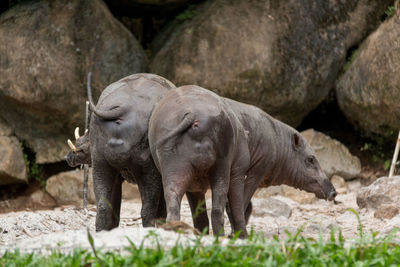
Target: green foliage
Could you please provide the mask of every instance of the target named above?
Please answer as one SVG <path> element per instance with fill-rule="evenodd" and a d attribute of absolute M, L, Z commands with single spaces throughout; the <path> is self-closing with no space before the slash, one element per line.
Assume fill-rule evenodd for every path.
<path fill-rule="evenodd" d="M 355 59 L 358 55 L 358 50 L 356 49 L 352 51 L 351 51 L 350 55 L 347 59 L 345 64 L 343 68 L 345 72 L 349 68 L 354 61 Z"/>
<path fill-rule="evenodd" d="M 226 244 L 222 245 L 218 237 L 211 245 L 203 245 L 200 237 L 194 240 L 194 246 L 183 246 L 178 244 L 169 249 L 163 248 L 158 240 L 158 236 L 153 232 L 149 233 L 146 239 L 155 238 L 156 244 L 153 248 L 146 248 L 143 243 L 138 246 L 129 240 L 130 245 L 123 253 L 117 252 L 104 252 L 95 249 L 93 238 L 88 231 L 88 239 L 93 252 L 85 250 L 76 250 L 72 253 L 64 254 L 54 251 L 48 256 L 33 253 L 23 254 L 18 251 L 12 252 L 6 252 L 0 260 L 0 266 L 398 266 L 400 262 L 400 243 L 395 239 L 396 231 L 380 238 L 375 231 L 368 235 L 363 230 L 360 218 L 355 210 L 349 209 L 358 219 L 359 238 L 346 241 L 340 230 L 332 228 L 328 239 L 324 241 L 321 233 L 319 240 L 310 239 L 302 236 L 303 226 L 294 234 L 286 231 L 287 238 L 283 239 L 276 237 L 268 239 L 252 230 L 248 239 L 238 242 L 237 235 Z"/>
<path fill-rule="evenodd" d="M 176 19 L 183 22 L 183 21 L 192 19 L 192 18 L 198 14 L 199 13 L 195 10 L 195 6 L 193 5 L 189 5 L 189 7 L 184 11 L 178 15 L 177 14 Z"/>
<path fill-rule="evenodd" d="M 384 141 L 378 138 L 375 143 L 370 143 L 366 142 L 360 149 L 360 151 L 368 151 L 373 154 L 372 155 L 372 162 L 378 164 L 382 164 L 383 168 L 387 171 L 390 169 L 391 161 L 392 160 L 388 158 L 389 156 L 384 150 Z"/>
<path fill-rule="evenodd" d="M 195 211 L 193 215 L 193 218 L 197 218 L 199 215 L 205 211 L 206 211 L 205 206 L 205 201 L 203 200 L 201 201 L 200 201 L 196 207 Z"/>
<path fill-rule="evenodd" d="M 390 7 L 389 5 L 385 11 L 386 16 L 389 17 L 393 16 L 396 12 L 396 8 L 392 5 Z"/>
<path fill-rule="evenodd" d="M 40 183 L 41 188 L 45 189 L 46 187 L 46 180 L 41 176 L 42 171 L 41 167 L 34 161 L 29 159 L 28 155 L 25 152 L 24 154 L 24 158 L 28 176 L 29 180 L 34 180 Z"/>
<path fill-rule="evenodd" d="M 387 172 L 390 168 L 391 166 L 391 161 L 392 160 L 388 159 L 384 161 L 384 168 Z"/>

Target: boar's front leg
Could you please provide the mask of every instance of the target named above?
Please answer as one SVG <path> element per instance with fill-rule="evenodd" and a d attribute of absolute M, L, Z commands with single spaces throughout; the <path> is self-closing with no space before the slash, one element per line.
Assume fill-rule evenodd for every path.
<path fill-rule="evenodd" d="M 262 181 L 264 177 L 263 174 L 264 168 L 260 165 L 261 166 L 256 165 L 248 171 L 248 173 L 247 177 L 245 181 L 244 192 L 244 198 L 245 216 L 246 224 L 247 224 L 252 211 L 252 208 L 251 199 L 257 189 L 259 185 Z"/>
<path fill-rule="evenodd" d="M 122 184 L 124 179 L 123 178 L 121 174 L 118 174 L 118 175 L 114 181 L 113 186 L 112 193 L 111 202 L 113 209 L 113 213 L 118 216 L 113 216 L 117 218 L 118 222 L 114 222 L 116 223 L 116 228 L 119 224 L 120 216 L 121 203 L 122 195 Z"/>
<path fill-rule="evenodd" d="M 118 171 L 110 166 L 107 162 L 103 161 L 93 161 L 93 181 L 94 189 L 96 200 L 97 211 L 96 218 L 96 231 L 109 230 L 119 226 L 119 214 L 121 202 L 121 186 L 122 180 Z"/>
<path fill-rule="evenodd" d="M 244 188 L 245 172 L 241 171 L 236 168 L 231 168 L 233 169 L 229 186 L 228 198 L 231 216 L 232 216 L 231 220 L 231 224 L 234 233 L 240 231 L 240 238 L 244 238 L 248 237 L 246 226 L 245 214 L 244 205 L 244 198 L 243 194 L 244 192 Z"/>
<path fill-rule="evenodd" d="M 142 176 L 137 178 L 138 187 L 140 192 L 142 203 L 141 214 L 143 227 L 155 227 L 155 220 L 159 214 L 165 214 L 165 206 L 160 208 L 160 204 L 163 205 L 164 200 L 159 198 L 163 198 L 162 193 L 163 193 L 162 186 L 162 182 L 160 174 L 156 171 L 155 167 L 145 166 L 142 170 Z"/>
<path fill-rule="evenodd" d="M 210 178 L 210 184 L 212 192 L 212 202 L 211 219 L 213 231 L 213 235 L 224 235 L 224 212 L 225 206 L 227 202 L 227 195 L 229 187 L 230 171 L 230 166 L 225 160 L 217 161 L 211 173 Z"/>

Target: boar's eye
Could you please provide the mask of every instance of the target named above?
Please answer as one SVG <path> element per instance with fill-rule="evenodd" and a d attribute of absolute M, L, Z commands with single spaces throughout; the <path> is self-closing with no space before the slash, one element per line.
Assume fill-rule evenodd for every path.
<path fill-rule="evenodd" d="M 306 161 L 306 165 L 311 167 L 312 166 L 316 165 L 315 164 L 316 159 L 315 158 L 314 156 L 310 156 L 308 157 L 307 157 Z"/>

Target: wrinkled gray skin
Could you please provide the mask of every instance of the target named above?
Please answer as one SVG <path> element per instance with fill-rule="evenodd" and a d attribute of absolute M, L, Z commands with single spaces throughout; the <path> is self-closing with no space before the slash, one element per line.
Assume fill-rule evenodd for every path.
<path fill-rule="evenodd" d="M 124 78 L 108 86 L 102 93 L 96 106 L 94 106 L 89 88 L 88 93 L 90 102 L 91 116 L 89 131 L 90 154 L 79 158 L 84 161 L 90 157 L 93 170 L 93 181 L 97 207 L 96 224 L 96 231 L 109 230 L 118 226 L 121 201 L 121 185 L 124 178 L 131 182 L 137 182 L 142 201 L 141 217 L 144 227 L 154 226 L 154 219 L 158 217 L 165 217 L 165 206 L 160 175 L 153 162 L 150 151 L 147 137 L 149 119 L 152 111 L 156 104 L 169 90 L 175 87 L 171 82 L 159 76 L 151 74 L 135 74 Z M 77 163 L 79 159 L 72 159 L 70 163 Z"/>
<path fill-rule="evenodd" d="M 188 191 L 196 201 L 204 201 L 204 194 L 209 186 L 212 191 L 212 205 L 211 220 L 214 234 L 223 234 L 223 213 L 226 203 L 233 231 L 241 231 L 241 237 L 247 237 L 246 225 L 251 212 L 251 199 L 256 189 L 262 182 L 267 186 L 284 184 L 315 193 L 318 198 L 333 200 L 336 195 L 336 191 L 321 169 L 313 151 L 302 136 L 293 128 L 273 118 L 258 108 L 221 97 L 204 88 L 192 85 L 180 87 L 168 93 L 156 107 L 151 117 L 149 127 L 149 140 L 153 158 L 162 175 L 164 191 L 167 208 L 167 221 L 180 220 L 180 205 L 183 194 Z M 208 227 L 208 219 L 205 211 L 196 218 L 195 223 L 202 227 Z"/>

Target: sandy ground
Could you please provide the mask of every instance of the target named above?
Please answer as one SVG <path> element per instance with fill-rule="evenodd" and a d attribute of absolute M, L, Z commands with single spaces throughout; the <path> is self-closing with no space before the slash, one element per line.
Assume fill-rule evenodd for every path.
<path fill-rule="evenodd" d="M 62 251 L 70 251 L 75 247 L 90 248 L 87 236 L 87 228 L 92 234 L 95 241 L 96 248 L 109 249 L 114 249 L 129 245 L 129 239 L 139 246 L 143 241 L 146 246 L 155 246 L 156 242 L 153 233 L 157 233 L 159 243 L 166 247 L 175 245 L 177 243 L 191 245 L 195 237 L 192 233 L 182 234 L 158 228 L 141 228 L 140 212 L 141 204 L 139 200 L 123 201 L 120 227 L 110 232 L 95 233 L 94 229 L 95 215 L 95 207 L 91 205 L 86 213 L 80 208 L 71 206 L 59 207 L 53 210 L 13 212 L 0 215 L 0 253 L 8 250 L 17 248 L 24 252 L 37 251 L 44 252 L 56 248 Z M 277 217 L 271 215 L 268 210 L 264 207 L 267 200 L 260 198 L 253 198 L 253 212 L 248 225 L 248 230 L 253 229 L 267 237 L 275 236 L 285 237 L 285 230 L 295 232 L 304 225 L 303 236 L 318 238 L 321 233 L 327 238 L 331 228 L 340 228 L 346 238 L 357 238 L 359 232 L 357 217 L 347 209 L 352 208 L 358 212 L 365 232 L 378 231 L 383 234 L 387 234 L 395 228 L 400 228 L 400 219 L 399 215 L 390 220 L 383 220 L 374 218 L 373 211 L 358 208 L 356 201 L 356 194 L 352 192 L 345 194 L 338 195 L 337 200 L 342 203 L 336 204 L 322 200 L 316 200 L 311 204 L 301 204 L 281 196 L 272 197 L 289 205 L 291 209 L 291 214 L 289 218 L 281 216 Z M 182 203 L 182 220 L 192 226 L 191 213 L 186 199 Z M 225 222 L 225 231 L 227 235 L 231 232 L 230 226 L 226 217 Z M 212 235 L 202 239 L 205 244 L 213 241 Z M 211 206 L 210 199 L 207 199 L 207 207 Z"/>

